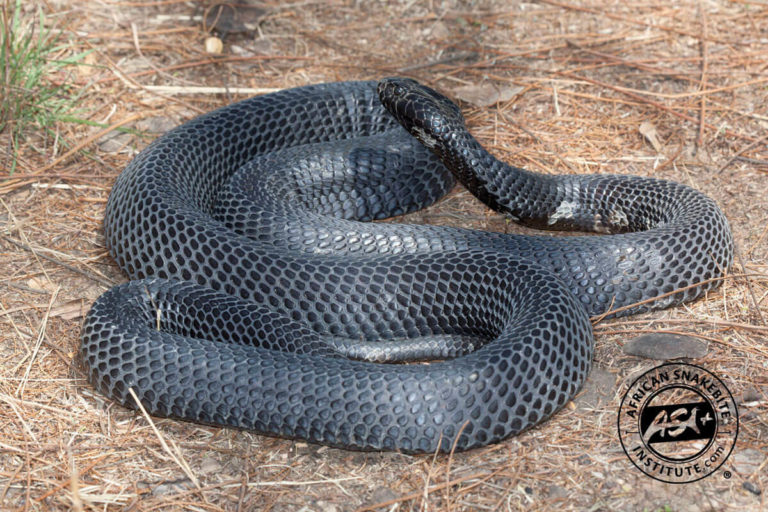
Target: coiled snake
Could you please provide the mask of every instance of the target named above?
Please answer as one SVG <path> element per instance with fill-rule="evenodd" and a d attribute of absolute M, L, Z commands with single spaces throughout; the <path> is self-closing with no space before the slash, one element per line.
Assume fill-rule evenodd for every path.
<path fill-rule="evenodd" d="M 122 404 L 135 407 L 130 387 L 151 414 L 242 428 L 348 448 L 419 452 L 471 448 L 501 440 L 549 417 L 575 394 L 589 373 L 593 340 L 588 317 L 680 289 L 678 293 L 622 311 L 637 312 L 694 299 L 715 284 L 692 285 L 721 276 L 732 262 L 732 239 L 726 219 L 712 200 L 685 186 L 661 180 L 628 176 L 547 176 L 499 163 L 467 132 L 459 108 L 444 96 L 411 80 L 394 78 L 379 82 L 349 82 L 307 86 L 249 99 L 198 117 L 160 137 L 139 154 L 118 177 L 107 204 L 104 228 L 111 255 L 133 281 L 109 290 L 95 302 L 83 325 L 81 353 L 93 386 Z M 436 200 L 452 186 L 454 176 L 487 205 L 531 226 L 615 233 L 608 236 L 537 237 L 478 232 L 456 228 L 361 222 L 415 210 Z"/>

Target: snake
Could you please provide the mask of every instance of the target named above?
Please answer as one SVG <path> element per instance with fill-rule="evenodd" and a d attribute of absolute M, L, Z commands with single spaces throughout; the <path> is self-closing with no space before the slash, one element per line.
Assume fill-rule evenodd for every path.
<path fill-rule="evenodd" d="M 495 443 L 541 423 L 559 410 L 580 391 L 591 368 L 595 342 L 589 316 L 618 316 L 663 308 L 698 298 L 718 285 L 733 261 L 733 239 L 726 217 L 712 199 L 688 186 L 655 178 L 624 175 L 550 175 L 517 168 L 496 158 L 471 135 L 458 105 L 434 89 L 410 79 L 394 77 L 376 81 L 322 83 L 281 90 L 230 104 L 185 122 L 151 142 L 120 172 L 108 197 L 103 227 L 110 254 L 130 280 L 103 293 L 93 304 L 82 326 L 80 353 L 91 386 L 118 403 L 150 414 L 355 450 L 385 450 L 413 453 L 464 450 Z M 438 201 L 457 181 L 490 208 L 528 227 L 585 233 L 561 236 L 485 232 L 455 227 L 377 222 L 386 217 L 412 212 Z"/>

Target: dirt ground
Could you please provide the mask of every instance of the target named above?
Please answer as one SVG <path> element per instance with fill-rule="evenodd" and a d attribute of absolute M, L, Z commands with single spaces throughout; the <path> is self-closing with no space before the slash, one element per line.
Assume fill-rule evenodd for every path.
<path fill-rule="evenodd" d="M 63 53 L 92 50 L 84 65 L 50 78 L 71 81 L 85 94 L 76 116 L 101 125 L 61 122 L 55 138 L 30 133 L 18 154 L 18 169 L 10 176 L 7 133 L 0 138 L 0 313 L 0 510 L 269 510 L 273 511 L 430 510 L 768 510 L 768 49 L 768 4 L 759 0 L 605 1 L 306 1 L 232 5 L 217 20 L 204 9 L 213 3 L 172 0 L 26 2 L 27 11 L 39 6 L 72 46 Z M 499 159 L 543 173 L 629 173 L 671 179 L 689 184 L 716 199 L 731 222 L 739 253 L 724 285 L 701 300 L 661 312 L 595 323 L 596 351 L 593 375 L 583 395 L 542 425 L 499 444 L 449 456 L 410 456 L 394 453 L 358 453 L 142 415 L 113 404 L 90 387 L 76 361 L 82 316 L 99 293 L 126 279 L 107 254 L 100 226 L 112 181 L 132 157 L 163 131 L 202 112 L 260 92 L 328 81 L 372 79 L 394 75 L 411 76 L 460 99 L 470 129 Z M 630 339 L 645 332 L 682 332 L 709 343 L 706 355 L 691 361 L 719 375 L 739 406 L 740 430 L 734 451 L 719 471 L 698 482 L 682 485 L 662 483 L 645 476 L 628 461 L 619 442 L 615 421 L 622 394 L 635 377 L 659 362 L 624 354 L 621 347 Z M 523 230 L 485 208 L 459 186 L 444 201 L 405 220 L 514 232 Z M 206 53 L 205 39 L 216 34 L 224 44 L 221 53 Z"/>

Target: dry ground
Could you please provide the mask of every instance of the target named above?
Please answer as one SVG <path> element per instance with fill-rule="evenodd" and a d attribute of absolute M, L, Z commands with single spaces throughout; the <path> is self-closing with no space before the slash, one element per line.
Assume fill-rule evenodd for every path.
<path fill-rule="evenodd" d="M 80 117 L 108 125 L 124 124 L 134 130 L 105 136 L 99 128 L 61 123 L 59 141 L 29 136 L 19 155 L 19 170 L 0 176 L 0 324 L 0 510 L 271 510 L 344 511 L 362 508 L 381 510 L 768 510 L 768 198 L 768 7 L 764 1 L 508 1 L 267 1 L 261 10 L 241 9 L 225 28 L 223 54 L 206 55 L 202 4 L 177 0 L 45 0 L 39 4 L 78 50 L 93 49 L 89 64 L 68 78 L 87 90 Z M 545 173 L 630 173 L 668 178 L 690 184 L 717 199 L 731 221 L 740 253 L 729 278 L 705 299 L 672 310 L 596 324 L 596 399 L 577 401 L 544 424 L 506 442 L 450 457 L 349 452 L 241 432 L 148 417 L 114 405 L 91 389 L 75 361 L 82 312 L 108 285 L 125 279 L 108 256 L 100 230 L 106 197 L 117 174 L 157 133 L 196 114 L 252 94 L 198 90 L 194 87 L 284 88 L 325 81 L 375 78 L 394 74 L 412 76 L 460 98 L 472 132 L 501 159 Z M 623 354 L 620 347 L 635 334 L 656 331 L 687 332 L 710 342 L 708 355 L 694 361 L 721 376 L 739 404 L 742 427 L 735 451 L 720 471 L 700 482 L 677 486 L 653 481 L 631 466 L 621 449 L 614 424 L 621 393 L 635 375 L 657 363 Z M 410 219 L 500 230 L 516 229 L 458 188 L 445 201 Z M 487 105 L 475 97 L 489 88 L 502 93 L 502 101 Z M 0 139 L 0 169 L 9 165 L 7 137 Z M 83 143 L 68 153 L 61 142 Z"/>

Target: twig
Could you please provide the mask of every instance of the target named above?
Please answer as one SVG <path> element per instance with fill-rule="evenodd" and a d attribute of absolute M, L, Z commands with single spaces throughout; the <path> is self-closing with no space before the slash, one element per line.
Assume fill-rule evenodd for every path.
<path fill-rule="evenodd" d="M 764 327 L 736 322 L 713 319 L 701 319 L 688 318 L 684 319 L 665 319 L 657 321 L 663 324 L 703 324 L 723 328 L 719 330 L 738 329 L 768 334 L 768 327 Z M 593 329 L 596 333 L 600 332 L 604 332 L 618 325 L 647 325 L 649 320 L 623 320 L 603 326 L 597 326 Z"/>
<path fill-rule="evenodd" d="M 768 223 L 766 223 L 762 231 L 757 240 L 747 251 L 747 256 L 750 257 L 755 248 L 759 246 L 768 233 Z"/>
<path fill-rule="evenodd" d="M 748 274 L 747 274 L 745 265 L 739 247 L 735 245 L 735 253 L 744 273 L 745 279 L 749 293 L 753 303 L 754 309 L 756 312 L 761 324 L 766 326 L 766 323 L 753 290 L 751 281 Z"/>
<path fill-rule="evenodd" d="M 635 308 L 642 305 L 652 303 L 663 298 L 675 295 L 681 292 L 719 281 L 742 276 L 746 274 L 731 274 L 708 279 L 683 287 L 646 299 L 614 309 L 610 309 L 603 313 L 592 318 L 593 326 L 604 319 L 608 316 Z"/>
<path fill-rule="evenodd" d="M 70 479 L 70 492 L 73 510 L 77 512 L 83 512 L 83 503 L 81 498 L 79 480 L 80 474 L 76 465 L 75 459 L 70 446 L 68 446 L 68 451 L 71 470 Z"/>
<path fill-rule="evenodd" d="M 279 60 L 310 60 L 314 57 L 292 56 L 265 56 L 260 55 L 256 56 L 236 56 L 216 58 L 212 58 L 173 65 L 162 68 L 154 69 L 131 73 L 122 73 L 122 77 L 118 76 L 114 76 L 106 77 L 96 81 L 96 83 L 102 83 L 123 80 L 123 78 L 132 79 L 144 76 L 156 74 L 160 71 L 172 71 L 206 65 L 239 62 Z"/>
<path fill-rule="evenodd" d="M 140 87 L 151 92 L 157 92 L 167 94 L 234 94 L 257 95 L 265 94 L 284 90 L 281 88 L 259 88 L 237 87 L 221 87 L 199 86 L 174 86 L 158 85 L 154 86 L 148 85 Z"/>
<path fill-rule="evenodd" d="M 140 401 L 132 387 L 129 387 L 128 390 L 140 411 L 147 421 L 155 434 L 164 450 L 194 484 L 196 488 L 200 489 L 200 483 L 183 457 L 180 451 L 173 441 L 171 440 L 174 449 L 172 450 L 156 426 L 154 422 Z"/>
<path fill-rule="evenodd" d="M 611 13 L 608 9 L 596 9 L 558 2 L 554 0 L 539 0 L 543 3 L 571 10 L 602 16 L 632 25 L 636 25 L 652 29 L 662 30 L 676 34 L 697 38 L 702 35 L 679 29 L 670 26 L 647 23 L 638 19 L 633 19 Z M 710 41 L 728 45 L 740 44 L 745 46 L 750 44 L 746 42 L 730 41 L 717 38 L 712 38 Z"/>
<path fill-rule="evenodd" d="M 1 239 L 20 248 L 31 252 L 36 256 L 44 259 L 69 270 L 84 276 L 87 278 L 109 287 L 113 287 L 116 283 L 105 278 L 90 273 L 63 262 L 55 258 L 46 255 L 36 250 L 30 246 L 13 239 L 5 235 L 0 235 L 0 239 Z"/>
<path fill-rule="evenodd" d="M 735 154 L 724 164 L 716 171 L 719 174 L 733 163 L 738 157 L 751 150 L 763 143 L 768 142 L 768 134 L 755 141 L 744 148 L 740 150 Z"/>
<path fill-rule="evenodd" d="M 566 76 L 573 79 L 580 80 L 596 85 L 607 88 L 626 95 L 638 101 L 652 106 L 674 116 L 688 121 L 694 123 L 699 122 L 694 117 L 678 112 L 673 109 L 655 101 L 621 87 L 597 80 L 575 74 L 565 71 L 554 71 L 555 74 Z M 744 134 L 735 133 L 725 127 L 721 132 L 728 137 L 740 138 L 746 140 L 754 141 L 754 138 Z M 721 128 L 705 122 L 705 127 L 717 131 Z"/>
<path fill-rule="evenodd" d="M 395 498 L 385 501 L 360 507 L 356 512 L 362 512 L 371 511 L 399 503 L 412 500 L 417 499 L 423 495 L 423 491 L 418 491 L 413 493 Z M 494 472 L 479 472 L 464 476 L 450 481 L 435 485 L 428 489 L 429 493 L 448 487 L 453 486 L 466 481 L 483 477 L 486 479 L 490 478 L 502 470 L 500 469 Z"/>
<path fill-rule="evenodd" d="M 51 310 L 61 288 L 61 286 L 58 286 L 51 295 L 45 315 L 43 317 L 35 345 L 24 374 L 17 388 L 15 393 L 17 397 L 21 397 L 26 386 L 31 370 L 44 339 L 47 328 Z"/>
<path fill-rule="evenodd" d="M 17 220 L 11 209 L 1 197 L 0 199 L 0 203 L 8 212 L 9 219 L 11 220 L 11 225 L 15 226 L 19 236 L 24 240 L 24 243 L 28 243 L 29 241 L 21 225 Z M 50 282 L 52 281 L 45 268 L 39 260 L 38 255 L 35 251 L 31 251 L 47 281 Z"/>
<path fill-rule="evenodd" d="M 737 156 L 736 159 L 743 162 L 752 164 L 758 166 L 768 166 L 768 160 L 765 160 L 752 158 L 741 156 Z M 756 169 L 760 171 L 762 169 Z"/>
<path fill-rule="evenodd" d="M 23 175 L 26 177 L 39 175 L 61 164 L 75 154 L 96 140 L 118 128 L 125 125 L 143 118 L 150 114 L 146 113 L 147 112 L 134 114 L 99 131 L 86 138 L 58 158 L 36 171 Z"/>
<path fill-rule="evenodd" d="M 418 70 L 443 64 L 447 64 L 461 60 L 471 58 L 477 54 L 473 52 L 464 52 L 451 55 L 432 61 L 415 64 L 410 65 L 398 68 L 397 71 L 403 73 Z"/>
<path fill-rule="evenodd" d="M 702 33 L 700 40 L 701 66 L 700 90 L 707 90 L 708 57 L 708 45 L 707 40 L 708 26 L 706 9 L 702 2 L 699 2 L 699 8 L 701 17 Z M 701 150 L 704 142 L 704 133 L 706 113 L 706 95 L 702 95 L 700 99 L 700 110 L 698 134 L 696 147 L 698 152 Z"/>
<path fill-rule="evenodd" d="M 600 58 L 609 60 L 608 65 L 617 64 L 664 76 L 669 76 L 673 78 L 690 82 L 697 83 L 696 79 L 683 75 L 680 71 L 652 66 L 644 63 L 645 61 L 628 60 L 614 54 L 597 51 L 590 49 L 579 43 L 569 39 L 566 42 L 568 46 L 576 48 L 582 52 Z"/>
<path fill-rule="evenodd" d="M 109 68 L 115 75 L 114 79 L 119 79 L 131 89 L 143 88 L 142 84 L 137 82 L 123 72 L 119 67 L 106 53 L 102 52 L 92 44 L 90 42 L 86 41 L 90 48 L 106 61 L 109 66 Z M 181 105 L 190 110 L 199 113 L 204 113 L 201 109 L 180 99 L 162 95 L 161 93 L 153 92 L 152 94 L 169 101 Z"/>

